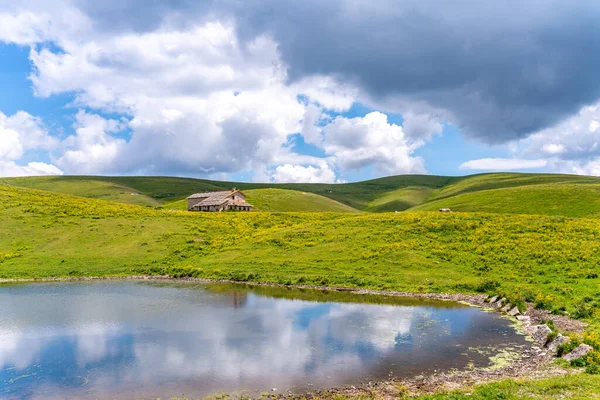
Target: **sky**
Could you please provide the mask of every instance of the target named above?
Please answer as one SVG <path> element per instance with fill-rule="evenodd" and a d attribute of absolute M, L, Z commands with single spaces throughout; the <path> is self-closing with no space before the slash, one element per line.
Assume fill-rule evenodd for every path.
<path fill-rule="evenodd" d="M 462 175 L 496 171 L 546 172 L 600 175 L 600 23 L 600 2 L 584 0 L 568 2 L 556 0 L 459 0 L 452 2 L 425 0 L 305 0 L 301 2 L 289 0 L 100 0 L 0 0 L 0 176 L 79 174 L 108 175 L 166 175 L 255 182 L 347 182 L 400 174 Z"/>

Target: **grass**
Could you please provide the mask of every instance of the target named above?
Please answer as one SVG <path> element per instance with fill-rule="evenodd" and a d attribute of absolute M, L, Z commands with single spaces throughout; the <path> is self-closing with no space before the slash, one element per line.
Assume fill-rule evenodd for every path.
<path fill-rule="evenodd" d="M 600 394 L 600 375 L 589 375 L 571 375 L 567 377 L 563 377 L 540 380 L 505 380 L 498 382 L 476 386 L 473 389 L 444 392 L 433 395 L 415 397 L 420 400 L 485 400 L 500 399 L 505 400 L 538 399 L 554 399 L 558 398 L 585 399 L 599 398 Z"/>
<path fill-rule="evenodd" d="M 469 212 L 513 213 L 524 214 L 536 214 L 555 215 L 573 217 L 595 217 L 600 216 L 600 184 L 552 184 L 536 185 L 468 192 L 450 197 L 425 203 L 412 208 L 412 211 L 432 211 L 441 208 L 450 208 L 454 211 Z"/>
<path fill-rule="evenodd" d="M 185 198 L 193 193 L 207 191 L 229 190 L 233 187 L 243 190 L 262 189 L 284 189 L 310 193 L 326 197 L 356 209 L 364 209 L 368 207 L 370 202 L 378 197 L 403 187 L 424 187 L 439 188 L 456 178 L 416 175 L 403 175 L 356 183 L 340 184 L 280 184 L 229 182 L 205 180 L 188 178 L 164 177 L 113 177 L 91 176 L 65 176 L 10 178 L 0 179 L 0 184 L 52 191 L 62 193 L 95 198 L 87 195 L 86 190 L 78 191 L 77 186 L 86 187 L 92 181 L 107 184 L 111 187 L 124 188 L 143 195 L 156 201 L 160 204 L 171 203 Z"/>
<path fill-rule="evenodd" d="M 341 212 L 358 210 L 368 212 L 388 212 L 410 210 L 436 210 L 440 208 L 450 208 L 457 211 L 476 212 L 558 215 L 579 217 L 598 216 L 600 204 L 597 199 L 600 188 L 600 178 L 569 175 L 541 174 L 496 173 L 475 175 L 464 177 L 449 177 L 422 175 L 403 175 L 345 184 L 280 184 L 242 183 L 167 177 L 108 177 L 74 176 L 12 178 L 0 179 L 0 184 L 45 190 L 91 198 L 108 200 L 147 206 L 163 206 L 174 209 L 185 209 L 184 199 L 193 192 L 225 190 L 235 187 L 244 190 L 258 211 L 277 212 Z"/>
<path fill-rule="evenodd" d="M 543 174 L 521 173 L 489 173 L 487 174 L 479 174 L 462 177 L 449 183 L 440 190 L 436 197 L 439 199 L 454 196 L 460 194 L 485 190 L 542 185 L 550 185 L 566 183 L 577 184 L 587 184 L 600 183 L 599 177 L 558 174 Z"/>
<path fill-rule="evenodd" d="M 133 188 L 113 182 L 101 179 L 80 178 L 45 176 L 47 177 L 33 177 L 2 179 L 0 177 L 0 182 L 7 181 L 12 185 L 75 195 L 89 198 L 106 200 L 138 205 L 151 206 L 159 206 L 161 203 L 154 198 Z"/>
<path fill-rule="evenodd" d="M 134 275 L 138 274 L 204 277 L 289 284 L 310 284 L 419 292 L 455 292 L 501 294 L 515 304 L 526 301 L 557 312 L 564 310 L 591 323 L 589 331 L 581 340 L 600 349 L 600 224 L 593 218 L 517 214 L 412 212 L 394 213 L 192 213 L 99 200 L 0 184 L 0 279 Z M 546 380 L 531 382 L 507 381 L 481 387 L 468 398 L 508 398 L 553 396 L 552 390 L 579 393 L 583 398 L 590 393 L 599 394 L 597 376 L 585 375 L 586 381 L 577 375 L 561 380 Z M 577 189 L 576 184 L 558 184 L 567 194 Z M 459 391 L 431 398 L 463 398 Z M 600 359 L 599 352 L 585 362 L 586 369 Z M 587 386 L 575 390 L 582 381 Z M 591 209 L 580 213 L 594 215 Z M 551 196 L 547 192 L 538 198 Z"/>
<path fill-rule="evenodd" d="M 371 201 L 365 211 L 372 212 L 382 212 L 403 211 L 415 206 L 423 203 L 435 193 L 434 189 L 426 187 L 408 187 L 391 191 Z"/>

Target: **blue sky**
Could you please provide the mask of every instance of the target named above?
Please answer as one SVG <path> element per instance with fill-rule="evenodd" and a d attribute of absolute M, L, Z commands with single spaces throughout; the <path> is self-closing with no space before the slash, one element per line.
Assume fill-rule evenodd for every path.
<path fill-rule="evenodd" d="M 453 7 L 429 0 L 405 3 L 334 0 L 326 3 L 309 1 L 302 3 L 261 0 L 255 4 L 233 1 L 226 5 L 205 1 L 147 5 L 137 0 L 96 2 L 60 0 L 51 7 L 38 0 L 20 3 L 0 1 L 0 176 L 55 174 L 172 175 L 251 181 L 290 182 L 344 182 L 397 174 L 459 175 L 495 171 L 552 172 L 600 175 L 600 57 L 595 16 L 600 16 L 600 8 L 595 2 L 575 1 L 567 13 L 554 12 L 551 0 L 528 4 L 462 0 Z"/>

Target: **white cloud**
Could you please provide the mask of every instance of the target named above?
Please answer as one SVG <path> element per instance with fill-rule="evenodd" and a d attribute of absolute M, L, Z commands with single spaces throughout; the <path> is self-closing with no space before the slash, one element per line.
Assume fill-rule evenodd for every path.
<path fill-rule="evenodd" d="M 441 134 L 443 129 L 442 124 L 430 114 L 416 114 L 412 112 L 407 112 L 403 114 L 404 121 L 402 127 L 407 136 L 416 140 L 423 140 L 430 139 L 432 135 Z"/>
<path fill-rule="evenodd" d="M 29 150 L 50 150 L 54 148 L 58 145 L 58 141 L 54 138 L 50 136 L 39 118 L 34 117 L 24 111 L 20 111 L 9 117 L 0 111 L 0 176 L 17 176 L 62 174 L 62 171 L 55 166 L 41 162 L 30 162 L 25 165 L 20 165 L 19 162 Z"/>
<path fill-rule="evenodd" d="M 297 92 L 285 85 L 285 71 L 279 64 L 276 44 L 264 36 L 244 46 L 238 42 L 232 24 L 211 22 L 181 31 L 162 29 L 144 34 L 130 33 L 117 36 L 100 37 L 84 43 L 69 42 L 61 54 L 46 50 L 32 50 L 31 58 L 37 70 L 32 78 L 36 92 L 43 96 L 67 92 L 77 92 L 77 103 L 89 107 L 129 114 L 132 139 L 124 142 L 99 133 L 90 140 L 83 140 L 80 126 L 76 135 L 68 144 L 69 149 L 57 162 L 69 172 L 88 173 L 102 173 L 108 170 L 131 173 L 212 174 L 255 170 L 278 161 L 288 162 L 289 151 L 286 147 L 289 135 L 300 131 L 305 108 L 297 99 Z M 95 124 L 95 133 L 105 129 Z"/>
<path fill-rule="evenodd" d="M 564 153 L 566 151 L 565 146 L 561 144 L 551 143 L 546 143 L 541 147 L 541 151 L 544 153 L 551 155 Z"/>
<path fill-rule="evenodd" d="M 110 133 L 115 133 L 120 131 L 125 127 L 119 121 L 106 119 L 100 116 L 80 111 L 76 116 L 75 131 L 75 135 L 69 137 L 61 144 L 65 149 L 63 155 L 55 162 L 67 172 L 80 173 L 103 173 L 109 171 L 115 160 L 122 150 L 126 143 L 125 140 L 113 137 Z"/>
<path fill-rule="evenodd" d="M 548 162 L 542 159 L 533 160 L 506 158 L 484 158 L 482 159 L 470 160 L 460 165 L 460 169 L 481 170 L 506 171 L 514 170 L 543 168 L 547 166 Z"/>
<path fill-rule="evenodd" d="M 272 175 L 272 181 L 280 183 L 332 183 L 336 182 L 336 177 L 334 171 L 326 164 L 315 166 L 308 166 L 285 164 L 276 167 Z"/>
<path fill-rule="evenodd" d="M 571 173 L 585 175 L 600 175 L 600 102 L 589 106 L 583 107 L 578 113 L 551 127 L 537 132 L 528 138 L 517 143 L 513 153 L 519 157 L 541 159 L 546 160 L 548 168 L 553 171 L 564 173 Z"/>
<path fill-rule="evenodd" d="M 38 1 L 16 2 L 0 2 L 0 42 L 12 43 L 20 45 L 30 45 L 52 41 L 57 42 L 63 42 L 67 40 L 82 40 L 92 25 L 89 18 L 79 10 L 63 0 L 54 0 L 50 2 Z"/>
<path fill-rule="evenodd" d="M 332 76 L 318 75 L 289 80 L 287 67 L 282 61 L 278 43 L 269 35 L 259 35 L 248 41 L 239 40 L 235 20 L 221 15 L 208 18 L 187 19 L 185 24 L 173 23 L 166 16 L 145 29 L 106 28 L 67 0 L 61 0 L 54 8 L 36 0 L 31 0 L 28 11 L 20 11 L 18 5 L 11 5 L 0 17 L 10 29 L 0 28 L 0 40 L 20 44 L 31 44 L 30 59 L 33 66 L 30 78 L 36 95 L 42 97 L 68 93 L 75 95 L 74 106 L 81 109 L 75 117 L 74 134 L 61 143 L 55 164 L 67 173 L 93 174 L 118 173 L 190 175 L 194 176 L 226 174 L 247 171 L 259 179 L 297 182 L 301 179 L 323 182 L 337 182 L 335 171 L 343 172 L 372 166 L 377 174 L 425 172 L 423 160 L 411 154 L 432 135 L 440 132 L 441 126 L 437 120 L 424 114 L 414 113 L 405 115 L 405 128 L 388 122 L 384 114 L 372 113 L 362 118 L 337 118 L 331 122 L 330 113 L 347 111 L 362 95 L 355 85 Z M 324 159 L 296 154 L 288 138 L 299 132 L 306 142 L 322 148 L 327 155 Z M 126 122 L 102 118 L 98 112 L 124 114 Z M 18 161 L 24 152 L 11 145 L 11 160 Z M 126 128 L 128 135 L 114 135 Z"/>
<path fill-rule="evenodd" d="M 580 175 L 585 175 L 600 176 L 600 157 L 598 157 L 593 159 L 586 162 L 576 161 L 565 161 L 557 163 L 556 167 L 560 172 L 567 173 L 572 173 Z"/>
<path fill-rule="evenodd" d="M 323 147 L 327 154 L 331 156 L 338 166 L 344 170 L 357 170 L 369 166 L 373 166 L 380 172 L 386 174 L 411 173 L 425 173 L 424 162 L 420 157 L 411 156 L 415 149 L 422 144 L 411 142 L 405 135 L 401 126 L 388 123 L 386 115 L 379 112 L 372 112 L 363 117 L 351 118 L 337 117 L 330 123 L 323 128 L 324 134 Z"/>
<path fill-rule="evenodd" d="M 323 112 L 317 105 L 311 104 L 306 107 L 303 119 L 302 128 L 301 133 L 306 143 L 313 144 L 319 147 L 323 146 L 322 145 L 323 139 L 321 128 L 317 125 L 319 125 L 323 117 Z"/>
<path fill-rule="evenodd" d="M 533 154 L 560 155 L 560 159 L 566 160 L 592 158 L 600 154 L 600 130 L 597 129 L 600 125 L 600 103 L 589 106 L 583 107 L 578 113 L 554 126 L 536 133 L 526 140 L 522 141 L 521 146 L 524 154 Z"/>
<path fill-rule="evenodd" d="M 23 111 L 20 111 L 9 117 L 0 112 L 0 159 L 16 160 L 22 157 L 25 151 L 37 149 L 51 150 L 58 144 L 58 140 L 49 135 L 41 120 Z"/>
<path fill-rule="evenodd" d="M 8 128 L 0 126 L 0 159 L 10 160 L 14 160 L 20 158 L 23 154 L 23 146 L 20 140 L 19 133 L 11 129 L 6 129 Z"/>
<path fill-rule="evenodd" d="M 30 176 L 53 175 L 62 175 L 63 173 L 60 169 L 53 165 L 40 162 L 31 162 L 26 165 L 19 165 L 12 161 L 6 161 L 0 160 L 0 177 L 11 177 Z"/>
<path fill-rule="evenodd" d="M 312 102 L 316 103 L 325 109 L 338 112 L 342 112 L 349 109 L 360 95 L 359 90 L 351 84 L 338 82 L 334 77 L 323 76 L 312 76 L 303 79 L 293 85 L 296 91 L 309 98 Z"/>

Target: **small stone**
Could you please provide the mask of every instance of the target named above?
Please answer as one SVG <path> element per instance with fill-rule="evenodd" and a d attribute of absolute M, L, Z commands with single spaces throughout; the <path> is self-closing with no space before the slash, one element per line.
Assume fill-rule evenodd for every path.
<path fill-rule="evenodd" d="M 517 306 L 514 307 L 507 312 L 512 316 L 516 316 L 520 314 L 520 312 Z"/>
<path fill-rule="evenodd" d="M 530 326 L 526 331 L 533 337 L 534 341 L 542 345 L 542 346 L 546 344 L 548 335 L 552 332 L 550 328 L 547 325 L 544 324 L 540 325 Z"/>
<path fill-rule="evenodd" d="M 586 344 L 582 344 L 569 353 L 563 356 L 563 357 L 566 361 L 570 361 L 578 359 L 585 356 L 594 348 Z"/>
<path fill-rule="evenodd" d="M 558 336 L 547 345 L 548 350 L 552 352 L 555 355 L 557 351 L 559 346 L 563 344 L 570 342 L 570 338 L 562 335 L 563 334 L 559 334 Z"/>
<path fill-rule="evenodd" d="M 507 312 L 511 309 L 511 305 L 512 304 L 508 303 L 503 306 L 505 307 L 502 307 L 501 311 L 506 312 Z"/>
<path fill-rule="evenodd" d="M 490 303 L 494 303 L 498 300 L 498 296 L 495 296 L 491 298 L 491 300 L 490 298 L 488 302 Z"/>

